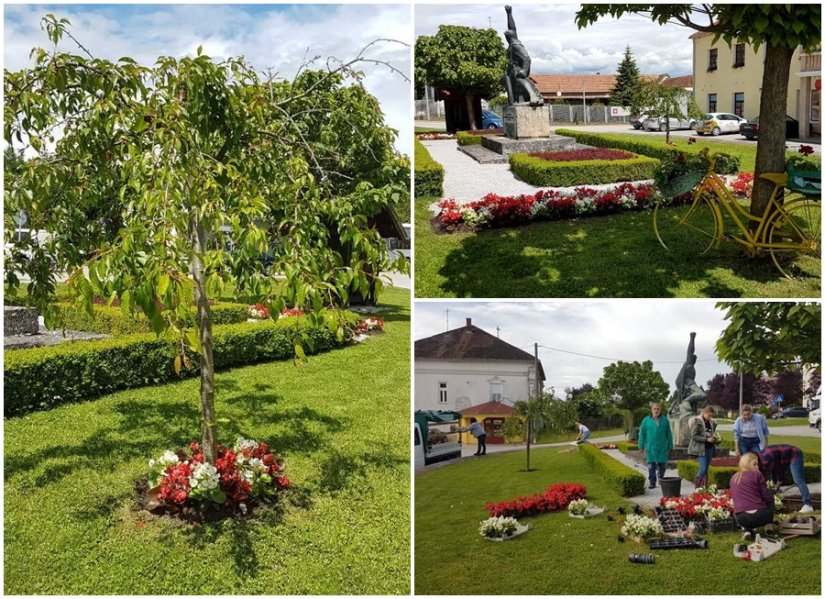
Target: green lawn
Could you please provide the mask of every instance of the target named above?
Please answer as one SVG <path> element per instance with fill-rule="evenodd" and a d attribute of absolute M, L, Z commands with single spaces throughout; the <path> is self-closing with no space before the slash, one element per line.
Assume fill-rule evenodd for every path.
<path fill-rule="evenodd" d="M 768 444 L 787 444 L 794 445 L 802 449 L 803 452 L 814 451 L 821 453 L 821 436 L 806 436 L 784 435 L 778 433 L 773 429 L 768 439 Z"/>
<path fill-rule="evenodd" d="M 791 540 L 786 549 L 762 563 L 746 562 L 733 557 L 732 550 L 741 537 L 736 533 L 708 535 L 709 549 L 656 551 L 655 566 L 628 563 L 629 553 L 648 553 L 646 545 L 616 541 L 620 526 L 615 508 L 626 503 L 592 472 L 582 457 L 569 448 L 537 449 L 531 456 L 535 471 L 524 472 L 524 452 L 505 453 L 438 468 L 415 478 L 415 593 L 424 594 L 518 595 L 522 594 L 667 595 L 696 593 L 697 575 L 708 579 L 706 594 L 752 595 L 777 593 L 819 595 L 821 588 L 821 541 L 819 537 Z M 487 542 L 478 534 L 478 523 L 487 517 L 484 504 L 542 490 L 554 482 L 580 482 L 588 487 L 588 498 L 599 506 L 606 506 L 617 521 L 609 522 L 604 515 L 586 520 L 571 519 L 566 513 L 547 514 L 521 520 L 535 528 L 514 540 L 499 543 Z"/>
<path fill-rule="evenodd" d="M 565 221 L 534 223 L 526 226 L 438 236 L 430 227 L 428 206 L 438 199 L 424 197 L 415 199 L 415 297 L 784 297 L 818 297 L 820 293 L 820 264 L 809 260 L 803 264 L 810 276 L 791 280 L 783 277 L 766 257 L 748 257 L 731 241 L 704 255 L 696 254 L 687 244 L 673 243 L 669 253 L 657 242 L 652 225 L 652 210 Z M 663 236 L 682 235 L 674 219 L 663 226 Z M 674 217 L 687 207 L 670 209 Z"/>
<path fill-rule="evenodd" d="M 358 345 L 312 357 L 303 368 L 289 362 L 262 364 L 217 374 L 217 412 L 231 422 L 220 425 L 219 441 L 230 444 L 238 435 L 265 441 L 284 459 L 294 488 L 279 508 L 259 510 L 248 519 L 193 526 L 137 511 L 134 483 L 147 472 L 147 460 L 199 436 L 196 380 L 134 390 L 5 421 L 5 594 L 269 594 L 409 594 L 410 586 L 409 354 L 410 350 L 409 292 L 400 289 L 387 291 L 386 332 Z"/>

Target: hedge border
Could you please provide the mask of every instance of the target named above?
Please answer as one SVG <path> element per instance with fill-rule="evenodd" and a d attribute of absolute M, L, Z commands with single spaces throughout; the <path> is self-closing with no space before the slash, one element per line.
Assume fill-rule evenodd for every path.
<path fill-rule="evenodd" d="M 414 142 L 414 192 L 416 197 L 434 196 L 441 197 L 443 193 L 443 188 L 444 168 L 432 158 L 426 148 L 417 138 Z"/>
<path fill-rule="evenodd" d="M 556 129 L 556 134 L 572 137 L 579 143 L 596 147 L 600 147 L 621 149 L 660 160 L 674 160 L 679 153 L 698 157 L 701 149 L 695 150 L 670 146 L 663 142 L 647 140 L 629 141 L 606 137 L 607 134 L 599 134 L 590 132 L 565 129 Z M 738 174 L 740 167 L 739 158 L 722 153 L 715 153 L 716 161 L 716 173 L 721 174 Z"/>
<path fill-rule="evenodd" d="M 504 131 L 502 127 L 495 129 L 489 129 L 469 131 L 458 131 L 456 134 L 457 143 L 461 146 L 480 145 L 484 136 L 497 135 L 503 135 Z"/>
<path fill-rule="evenodd" d="M 508 158 L 511 170 L 526 182 L 536 186 L 565 187 L 639 181 L 653 179 L 656 167 L 661 163 L 658 159 L 634 154 L 633 158 L 618 160 L 590 160 L 557 162 L 523 153 L 512 153 Z"/>
<path fill-rule="evenodd" d="M 578 445 L 580 453 L 594 470 L 601 475 L 607 484 L 622 497 L 629 497 L 643 494 L 645 486 L 645 476 L 629 467 L 617 461 L 594 446 L 586 443 Z"/>
<path fill-rule="evenodd" d="M 190 355 L 191 363 L 178 374 L 174 372 L 173 362 L 178 350 L 177 344 L 170 338 L 158 338 L 152 333 L 128 335 L 98 340 L 70 342 L 59 345 L 6 352 L 4 367 L 4 416 L 17 416 L 33 411 L 52 408 L 67 403 L 90 399 L 119 390 L 164 383 L 198 375 L 199 371 L 198 355 Z M 307 356 L 343 346 L 347 342 L 338 340 L 335 334 L 324 327 L 312 327 L 304 318 L 290 318 L 278 322 L 270 321 L 216 326 L 213 331 L 215 370 L 294 358 L 295 342 L 300 334 Z"/>
<path fill-rule="evenodd" d="M 729 466 L 725 467 L 715 466 L 711 466 L 708 471 L 708 484 L 714 484 L 721 488 L 729 488 L 730 479 L 740 469 L 737 467 Z M 698 471 L 698 462 L 690 460 L 679 460 L 677 463 L 677 470 L 680 477 L 686 480 L 690 481 L 694 480 Z M 821 482 L 821 463 L 812 462 L 804 464 L 805 480 L 808 483 Z M 792 484 L 792 478 L 789 470 L 787 470 L 783 479 L 783 484 Z"/>

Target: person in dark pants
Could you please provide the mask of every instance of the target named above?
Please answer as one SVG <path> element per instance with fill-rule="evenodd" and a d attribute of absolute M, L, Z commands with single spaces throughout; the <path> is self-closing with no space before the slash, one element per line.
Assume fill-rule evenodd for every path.
<path fill-rule="evenodd" d="M 740 471 L 734 474 L 730 481 L 730 489 L 734 507 L 734 516 L 738 525 L 750 532 L 756 528 L 773 523 L 775 508 L 774 497 L 767 487 L 766 481 L 759 469 L 759 459 L 756 453 L 749 452 L 742 455 L 739 462 Z"/>
<path fill-rule="evenodd" d="M 459 432 L 465 432 L 469 431 L 476 439 L 478 443 L 478 447 L 477 452 L 473 455 L 486 455 L 486 432 L 481 424 L 474 418 L 470 418 L 470 422 L 469 426 L 460 428 Z"/>
<path fill-rule="evenodd" d="M 739 456 L 749 452 L 756 452 L 766 449 L 769 430 L 765 417 L 760 414 L 754 412 L 752 406 L 748 404 L 744 404 L 741 409 L 740 415 L 736 420 L 733 426 L 733 431 L 736 455 Z"/>
<path fill-rule="evenodd" d="M 759 469 L 775 483 L 781 483 L 787 469 L 789 468 L 794 482 L 800 492 L 803 505 L 799 513 L 809 513 L 814 511 L 811 502 L 810 493 L 805 481 L 803 452 L 799 447 L 785 444 L 769 445 L 758 453 Z"/>
<path fill-rule="evenodd" d="M 715 454 L 716 432 L 717 423 L 714 419 L 714 409 L 710 406 L 705 406 L 700 417 L 693 418 L 690 428 L 691 434 L 687 451 L 688 455 L 698 458 L 699 467 L 695 481 L 696 488 L 707 487 L 707 476 L 711 462 Z"/>

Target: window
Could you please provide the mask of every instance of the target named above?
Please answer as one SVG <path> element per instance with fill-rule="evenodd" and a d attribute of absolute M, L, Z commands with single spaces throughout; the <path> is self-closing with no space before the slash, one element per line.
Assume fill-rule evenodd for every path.
<path fill-rule="evenodd" d="M 734 68 L 745 67 L 745 43 L 738 43 L 735 47 L 735 58 L 733 66 Z"/>
<path fill-rule="evenodd" d="M 447 404 L 447 382 L 439 382 L 439 404 Z"/>
<path fill-rule="evenodd" d="M 811 92 L 810 103 L 810 115 L 809 119 L 811 123 L 818 123 L 820 119 L 820 91 L 812 88 Z"/>
<path fill-rule="evenodd" d="M 718 49 L 714 48 L 709 50 L 709 58 L 708 71 L 713 71 L 717 69 Z"/>
<path fill-rule="evenodd" d="M 494 377 L 494 379 L 490 381 L 490 401 L 501 402 L 503 398 L 503 382 L 498 377 Z"/>
<path fill-rule="evenodd" d="M 743 92 L 735 92 L 734 95 L 734 114 L 740 117 L 744 117 L 744 108 L 745 96 Z"/>
<path fill-rule="evenodd" d="M 717 111 L 717 94 L 708 94 L 708 112 L 712 113 Z"/>

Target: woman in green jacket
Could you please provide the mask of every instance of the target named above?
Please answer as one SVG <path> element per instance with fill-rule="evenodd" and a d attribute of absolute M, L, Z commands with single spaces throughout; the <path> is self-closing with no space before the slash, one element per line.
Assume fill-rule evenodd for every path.
<path fill-rule="evenodd" d="M 640 426 L 638 440 L 638 447 L 644 452 L 646 461 L 648 465 L 649 483 L 650 489 L 655 488 L 657 479 L 657 469 L 659 478 L 664 477 L 667 466 L 670 451 L 673 447 L 673 440 L 668 419 L 661 414 L 661 407 L 659 403 L 652 403 L 651 408 L 651 415 L 645 417 Z"/>

